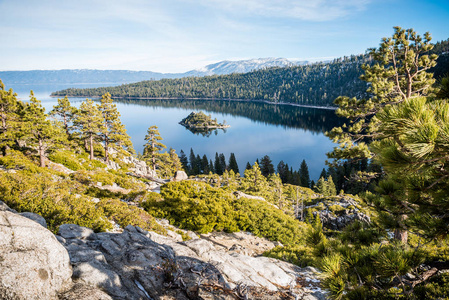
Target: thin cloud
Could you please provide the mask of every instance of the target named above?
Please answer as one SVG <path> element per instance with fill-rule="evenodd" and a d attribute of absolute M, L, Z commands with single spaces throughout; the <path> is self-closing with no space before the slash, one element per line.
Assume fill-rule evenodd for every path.
<path fill-rule="evenodd" d="M 201 0 L 193 2 L 208 6 L 212 6 L 218 9 L 226 10 L 230 12 L 241 13 L 271 17 L 285 17 L 298 19 L 306 21 L 329 21 L 338 19 L 366 9 L 371 0 L 280 0 L 276 1 L 268 0 L 229 0 L 225 1 L 221 0 Z"/>

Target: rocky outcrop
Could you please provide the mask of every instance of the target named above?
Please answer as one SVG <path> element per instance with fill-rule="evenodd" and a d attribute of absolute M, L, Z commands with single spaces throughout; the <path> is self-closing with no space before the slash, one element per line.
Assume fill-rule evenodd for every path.
<path fill-rule="evenodd" d="M 354 210 L 345 210 L 341 216 L 336 216 L 331 212 L 327 211 L 323 211 L 319 212 L 320 218 L 324 227 L 334 230 L 341 230 L 348 225 L 355 221 L 359 221 L 369 223 L 370 221 L 370 217 L 358 211 Z"/>
<path fill-rule="evenodd" d="M 30 219 L 9 211 L 5 210 L 0 211 L 0 299 L 10 300 L 23 299 L 56 299 L 58 292 L 62 292 L 70 288 L 72 272 L 68 253 L 51 232 L 39 224 Z"/>
<path fill-rule="evenodd" d="M 264 251 L 277 245 L 248 233 L 216 233 L 205 235 L 200 238 L 194 234 L 190 235 L 192 239 L 182 242 L 178 235 L 172 238 L 129 225 L 120 233 L 105 232 L 97 233 L 90 229 L 73 224 L 60 225 L 57 237 L 33 220 L 21 216 L 0 202 L 0 299 L 61 299 L 65 300 L 86 299 L 98 299 L 102 300 L 117 299 L 251 299 L 324 299 L 325 295 L 318 287 L 319 282 L 316 272 L 313 268 L 302 268 L 275 259 L 259 256 Z M 34 214 L 29 215 L 41 222 Z"/>
<path fill-rule="evenodd" d="M 307 206 L 306 209 L 317 207 L 321 207 L 321 209 L 317 211 L 313 212 L 313 215 L 319 214 L 322 223 L 324 227 L 334 230 L 341 230 L 348 225 L 355 221 L 359 221 L 368 223 L 371 221 L 369 215 L 365 214 L 360 206 L 355 199 L 345 195 L 346 196 L 336 196 L 322 201 L 315 205 Z"/>
<path fill-rule="evenodd" d="M 188 178 L 187 174 L 183 171 L 176 171 L 175 175 L 173 179 L 173 181 L 178 181 L 187 180 Z"/>
<path fill-rule="evenodd" d="M 279 242 L 273 242 L 263 238 L 258 237 L 249 232 L 236 232 L 234 233 L 216 232 L 206 234 L 202 234 L 200 238 L 207 240 L 213 244 L 215 249 L 225 251 L 229 253 L 236 253 L 243 254 L 249 256 L 258 256 L 263 254 L 263 253 L 272 249 L 280 244 Z"/>
<path fill-rule="evenodd" d="M 151 167 L 147 166 L 145 162 L 137 159 L 131 156 L 123 157 L 122 161 L 127 164 L 129 164 L 135 166 L 129 169 L 138 176 L 146 177 L 150 177 L 157 178 L 157 174 L 156 173 Z"/>
<path fill-rule="evenodd" d="M 203 239 L 193 239 L 183 242 L 151 232 L 147 232 L 137 227 L 127 226 L 122 233 L 98 233 L 94 235 L 79 235 L 86 230 L 72 225 L 70 227 L 75 233 L 71 235 L 65 234 L 65 238 L 59 238 L 69 253 L 73 269 L 73 278 L 75 282 L 95 286 L 105 291 L 114 299 L 234 299 L 238 298 L 261 299 L 292 299 L 304 297 L 310 299 L 324 298 L 323 294 L 316 286 L 317 279 L 313 269 L 301 269 L 296 266 L 270 258 L 249 256 L 236 252 L 229 252 L 219 247 L 213 242 Z"/>

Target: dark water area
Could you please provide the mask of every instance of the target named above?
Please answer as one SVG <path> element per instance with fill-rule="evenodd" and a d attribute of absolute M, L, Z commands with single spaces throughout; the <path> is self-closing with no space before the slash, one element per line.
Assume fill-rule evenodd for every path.
<path fill-rule="evenodd" d="M 326 155 L 335 145 L 323 133 L 340 124 L 341 120 L 337 118 L 332 110 L 298 107 L 286 105 L 274 105 L 265 103 L 241 101 L 181 100 L 129 100 L 117 99 L 116 104 L 121 115 L 121 119 L 130 135 L 136 151 L 143 152 L 144 138 L 148 127 L 154 125 L 158 126 L 164 144 L 169 148 L 174 148 L 178 154 L 183 150 L 188 157 L 191 149 L 202 157 L 205 153 L 208 158 L 214 160 L 216 152 L 223 153 L 228 161 L 232 151 L 235 155 L 242 174 L 247 162 L 253 163 L 265 155 L 269 155 L 275 167 L 282 160 L 295 170 L 299 169 L 301 161 L 305 159 L 308 165 L 311 178 L 316 181 L 322 169 L 325 165 Z M 51 92 L 70 87 L 93 87 L 93 85 L 27 85 L 5 86 L 14 89 L 20 99 L 29 100 L 30 89 L 34 91 L 36 97 L 41 100 L 48 113 L 58 100 L 49 96 Z M 191 111 L 202 111 L 217 119 L 221 124 L 224 120 L 232 127 L 224 129 L 219 129 L 204 133 L 192 132 L 180 125 L 179 121 L 186 117 Z M 72 105 L 78 106 L 85 98 L 70 98 Z"/>

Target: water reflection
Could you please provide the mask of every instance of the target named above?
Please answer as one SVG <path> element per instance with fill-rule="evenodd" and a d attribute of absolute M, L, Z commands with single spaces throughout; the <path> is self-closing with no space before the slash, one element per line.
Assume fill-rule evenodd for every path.
<path fill-rule="evenodd" d="M 222 128 L 218 129 L 216 128 L 212 129 L 202 128 L 201 129 L 190 127 L 189 128 L 185 127 L 186 129 L 196 135 L 200 135 L 204 137 L 210 137 L 212 134 L 217 135 L 218 135 L 219 131 L 223 131 L 221 132 L 225 133 L 228 131 L 226 129 Z"/>
<path fill-rule="evenodd" d="M 221 113 L 229 114 L 235 116 L 245 117 L 260 123 L 281 126 L 285 128 L 298 128 L 307 130 L 316 133 L 322 133 L 330 130 L 334 127 L 342 125 L 342 120 L 336 116 L 334 110 L 326 110 L 314 108 L 298 107 L 287 105 L 276 105 L 259 102 L 242 101 L 210 100 L 180 100 L 152 99 L 148 100 L 122 99 L 115 99 L 115 101 L 120 103 L 135 104 L 142 106 L 190 109 L 195 110 L 204 110 Z M 204 136 L 210 136 L 210 133 L 203 134 L 200 132 L 193 132 L 196 134 L 201 134 Z"/>

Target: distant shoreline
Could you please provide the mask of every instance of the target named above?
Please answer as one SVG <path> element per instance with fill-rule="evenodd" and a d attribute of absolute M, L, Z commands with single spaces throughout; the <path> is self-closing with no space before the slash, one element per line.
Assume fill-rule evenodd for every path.
<path fill-rule="evenodd" d="M 236 99 L 208 98 L 191 98 L 169 97 L 120 97 L 112 96 L 113 99 L 119 99 L 142 100 L 189 100 L 212 101 L 230 101 L 245 102 L 249 102 L 264 103 L 272 105 L 285 105 L 298 107 L 311 108 L 331 110 L 336 110 L 338 107 L 327 106 L 309 105 L 285 102 L 277 102 L 275 103 L 270 101 L 253 99 L 251 100 L 240 99 Z M 79 95 L 77 96 L 67 96 L 70 97 L 82 98 L 86 97 L 97 98 L 101 98 L 101 96 L 85 96 Z M 50 97 L 62 97 L 65 95 L 50 95 Z"/>

